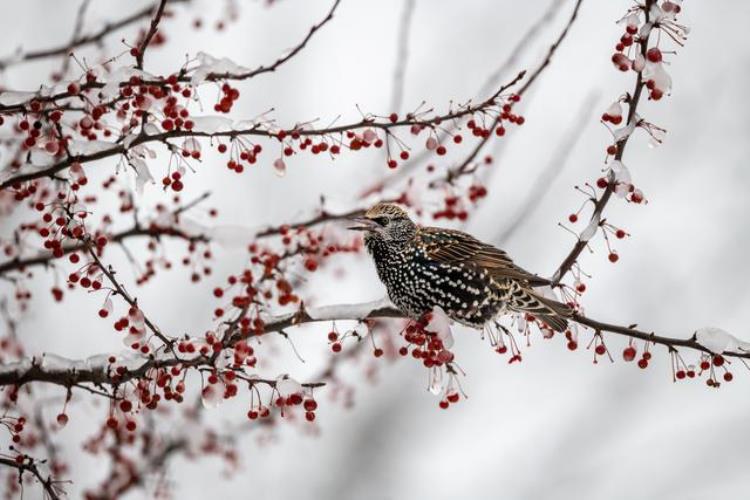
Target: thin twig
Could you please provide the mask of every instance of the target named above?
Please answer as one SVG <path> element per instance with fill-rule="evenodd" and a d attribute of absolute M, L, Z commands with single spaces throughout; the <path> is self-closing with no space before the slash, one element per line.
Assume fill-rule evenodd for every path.
<path fill-rule="evenodd" d="M 153 12 L 157 4 L 155 3 L 115 22 L 108 23 L 100 30 L 90 35 L 79 37 L 65 45 L 25 53 L 19 58 L 9 56 L 0 60 L 0 69 L 4 69 L 14 64 L 63 55 L 69 55 L 73 49 L 92 44 L 101 42 L 104 38 L 113 33 L 130 25 L 150 16 Z M 191 0 L 169 0 L 171 4 L 186 2 Z"/>
<path fill-rule="evenodd" d="M 552 280 L 554 284 L 559 284 L 575 263 L 583 250 L 588 245 L 588 241 L 584 241 L 579 239 L 561 263 Z M 595 203 L 592 215 L 590 220 L 601 220 L 602 214 L 614 191 L 616 185 L 614 173 L 610 172 L 607 186 L 601 196 Z M 632 97 L 628 101 L 628 112 L 626 125 L 630 125 L 636 117 L 636 111 L 642 95 L 642 91 L 645 84 L 641 72 L 638 72 Z M 630 133 L 617 143 L 617 151 L 615 155 L 615 160 L 620 161 L 623 157 L 626 145 L 629 141 Z M 639 41 L 641 55 L 645 58 L 649 40 L 652 30 L 649 30 L 644 38 Z M 649 24 L 650 9 L 656 0 L 646 0 L 644 11 L 645 15 L 645 22 Z"/>
<path fill-rule="evenodd" d="M 163 15 L 167 0 L 160 0 L 160 2 L 156 8 L 149 29 L 140 45 L 137 47 L 136 60 L 136 66 L 139 70 L 143 68 L 143 59 L 148 46 L 158 29 L 159 24 Z"/>
<path fill-rule="evenodd" d="M 594 107 L 598 100 L 600 94 L 596 91 L 592 91 L 585 99 L 574 123 L 570 125 L 569 132 L 560 142 L 544 168 L 533 182 L 530 190 L 520 208 L 516 210 L 515 215 L 510 218 L 511 222 L 493 239 L 499 244 L 503 243 L 510 239 L 521 225 L 539 207 L 541 199 L 548 193 L 557 177 L 561 174 L 571 153 L 583 134 L 585 125 L 591 116 Z"/>

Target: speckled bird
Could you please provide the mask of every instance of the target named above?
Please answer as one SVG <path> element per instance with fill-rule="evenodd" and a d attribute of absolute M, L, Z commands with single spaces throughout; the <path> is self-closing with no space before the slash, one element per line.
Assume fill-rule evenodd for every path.
<path fill-rule="evenodd" d="M 572 312 L 569 306 L 539 295 L 533 288 L 551 284 L 547 280 L 518 267 L 505 252 L 481 241 L 464 232 L 436 227 L 423 227 L 415 224 L 404 210 L 395 204 L 379 203 L 367 211 L 364 216 L 356 219 L 357 225 L 349 229 L 363 231 L 366 248 L 374 260 L 379 278 L 386 287 L 391 302 L 407 316 L 417 320 L 438 305 L 454 321 L 475 328 L 481 328 L 501 314 L 510 312 L 528 313 L 558 332 L 567 329 L 567 319 Z"/>

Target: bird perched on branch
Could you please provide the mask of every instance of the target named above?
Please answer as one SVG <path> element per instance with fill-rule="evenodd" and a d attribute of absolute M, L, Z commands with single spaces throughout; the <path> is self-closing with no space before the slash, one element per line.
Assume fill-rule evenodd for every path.
<path fill-rule="evenodd" d="M 505 252 L 460 231 L 434 227 L 422 227 L 414 223 L 403 209 L 393 203 L 379 203 L 367 211 L 364 216 L 356 219 L 357 225 L 349 229 L 363 231 L 366 248 L 374 260 L 379 278 L 387 288 L 390 300 L 407 316 L 417 320 L 438 305 L 454 321 L 476 328 L 481 328 L 500 314 L 510 312 L 527 313 L 556 331 L 565 331 L 572 310 L 569 306 L 540 295 L 533 288 L 549 285 L 549 281 L 518 267 Z"/>

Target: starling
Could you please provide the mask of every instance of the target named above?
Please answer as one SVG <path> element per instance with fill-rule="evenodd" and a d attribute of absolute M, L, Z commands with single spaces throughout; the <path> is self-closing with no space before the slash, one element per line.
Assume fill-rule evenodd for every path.
<path fill-rule="evenodd" d="M 422 227 L 414 223 L 403 209 L 394 204 L 379 203 L 367 211 L 363 217 L 355 219 L 358 225 L 349 229 L 363 231 L 366 248 L 374 260 L 379 278 L 386 287 L 391 302 L 407 316 L 416 320 L 439 305 L 452 320 L 474 328 L 481 328 L 500 314 L 512 312 L 529 314 L 557 332 L 567 329 L 567 317 L 573 313 L 569 306 L 545 297 L 534 291 L 534 287 L 550 285 L 549 281 L 518 267 L 505 252 L 460 231 L 434 227 Z"/>

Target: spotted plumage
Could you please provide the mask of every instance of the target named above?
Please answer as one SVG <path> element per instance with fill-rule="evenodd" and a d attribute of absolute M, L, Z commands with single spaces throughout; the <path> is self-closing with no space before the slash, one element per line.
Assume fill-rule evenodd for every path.
<path fill-rule="evenodd" d="M 415 224 L 403 209 L 393 204 L 381 203 L 368 210 L 362 218 L 356 219 L 361 224 L 351 229 L 364 231 L 366 248 L 374 260 L 379 277 L 386 287 L 391 300 L 404 314 L 416 319 L 437 306 L 441 307 L 452 320 L 479 329 L 500 314 L 507 312 L 521 312 L 533 315 L 554 330 L 565 331 L 571 310 L 568 306 L 540 295 L 532 288 L 546 285 L 550 282 L 517 266 L 505 252 L 482 242 L 463 232 L 435 227 L 422 227 Z"/>

